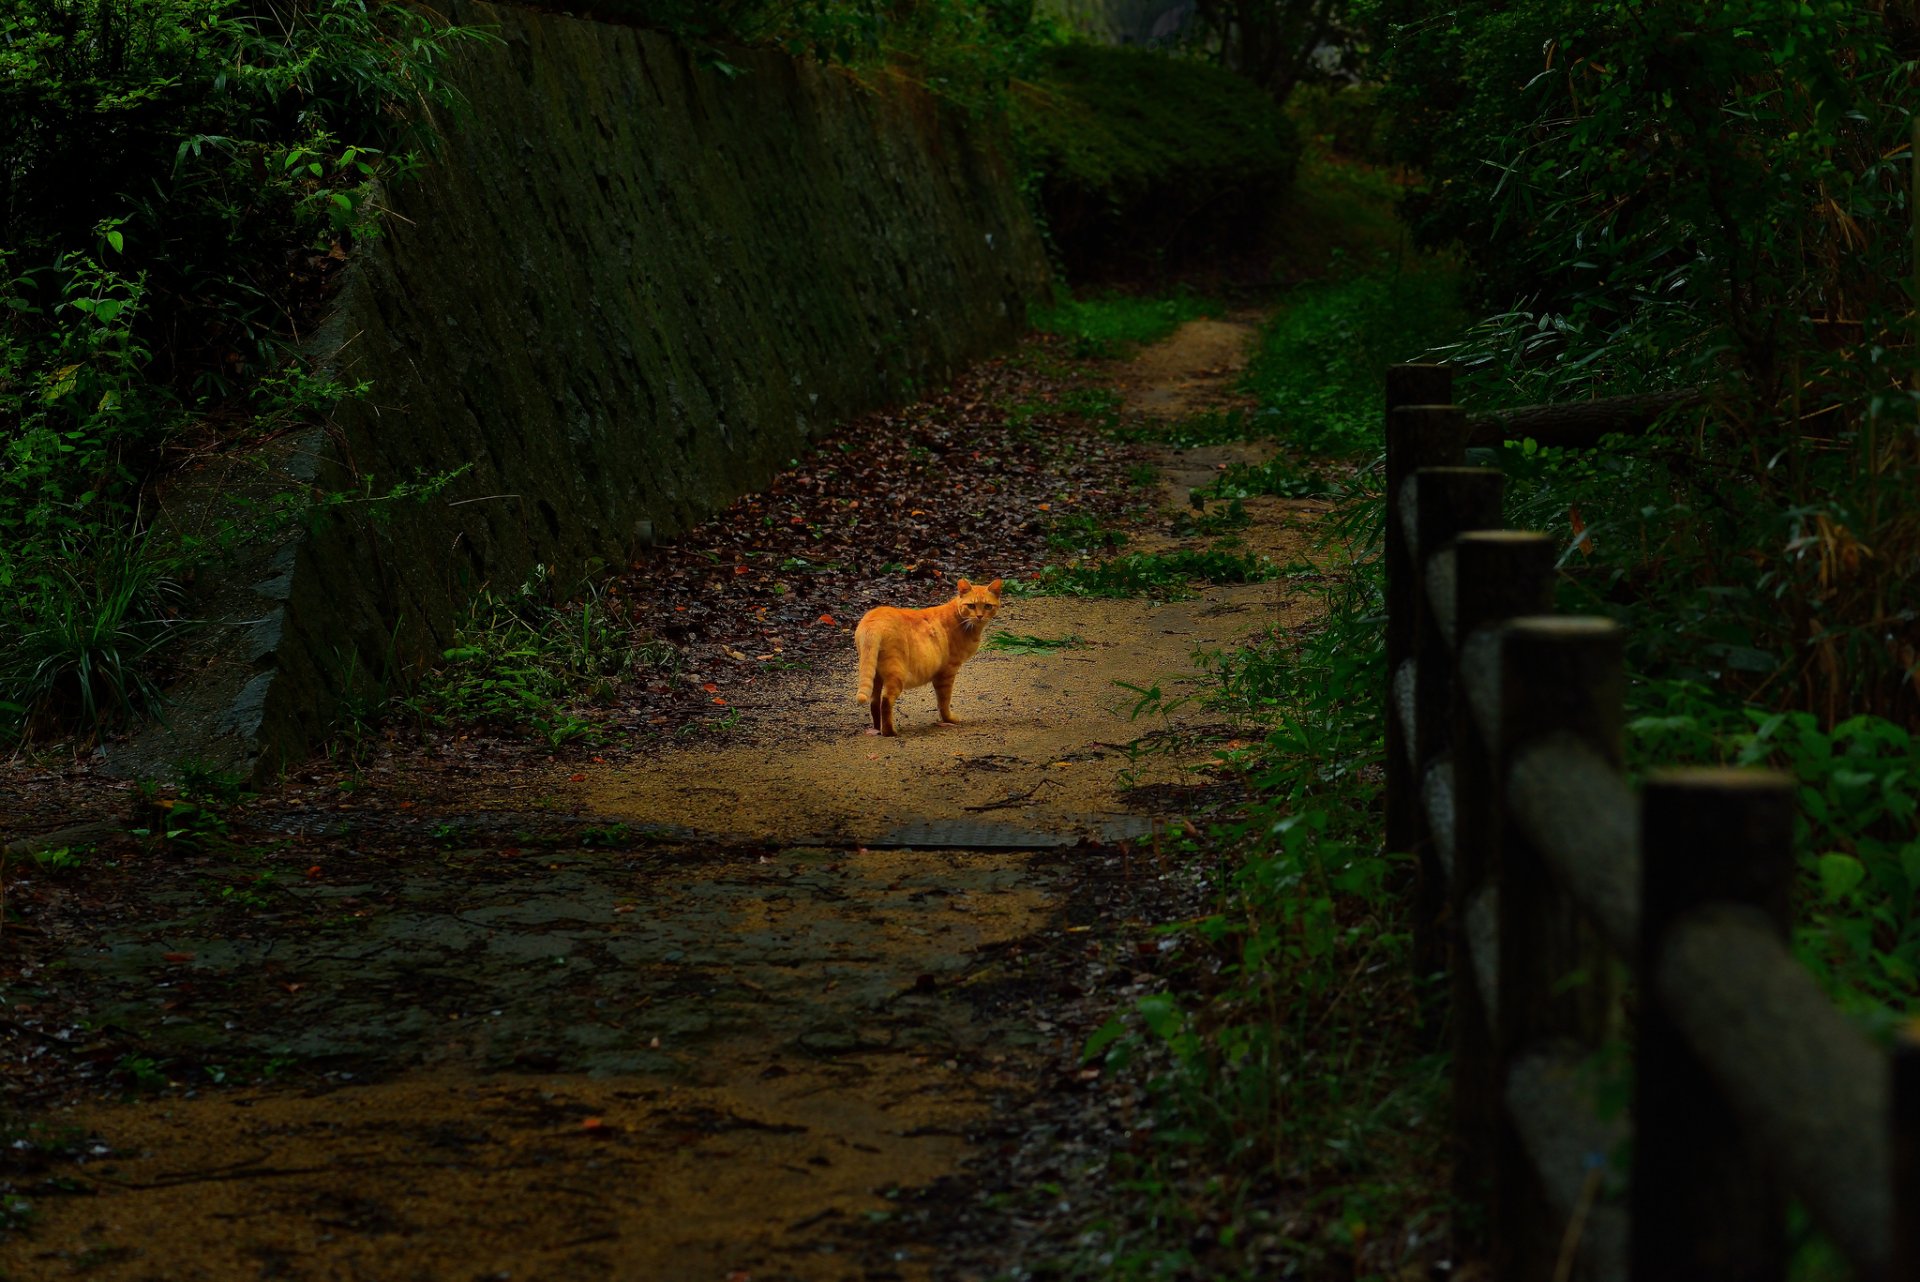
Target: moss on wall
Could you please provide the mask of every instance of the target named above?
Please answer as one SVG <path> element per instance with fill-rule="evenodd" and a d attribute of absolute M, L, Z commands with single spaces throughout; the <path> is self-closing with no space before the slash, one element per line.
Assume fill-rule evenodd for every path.
<path fill-rule="evenodd" d="M 372 388 L 298 442 L 279 442 L 272 466 L 291 484 L 318 493 L 384 494 L 397 482 L 467 469 L 433 500 L 337 505 L 322 522 L 229 566 L 222 607 L 250 622 L 201 659 L 168 726 L 122 754 L 130 770 L 188 756 L 260 771 L 300 757 L 337 725 L 343 702 L 438 653 L 468 596 L 484 583 L 516 585 L 538 564 L 565 578 L 631 557 L 643 530 L 664 538 L 761 483 L 833 421 L 911 394 L 1012 337 L 1045 274 L 1044 258 L 1000 148 L 921 92 L 888 82 L 876 86 L 766 50 L 730 55 L 742 75 L 708 70 L 666 35 L 518 9 L 459 3 L 454 20 L 494 25 L 502 42 L 466 50 L 454 72 L 470 109 L 443 122 L 444 142 L 427 175 L 394 193 L 391 232 L 357 251 L 336 310 L 314 345 L 343 378 Z"/>

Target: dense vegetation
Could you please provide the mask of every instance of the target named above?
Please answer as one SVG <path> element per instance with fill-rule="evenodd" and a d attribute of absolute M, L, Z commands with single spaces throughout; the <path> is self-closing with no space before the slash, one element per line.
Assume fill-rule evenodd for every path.
<path fill-rule="evenodd" d="M 257 9 L 224 0 L 54 0 L 0 12 L 0 115 L 10 126 L 0 149 L 0 661 L 0 738 L 34 720 L 86 727 L 147 701 L 152 692 L 143 661 L 177 623 L 168 582 L 205 552 L 156 537 L 149 481 L 169 456 L 318 410 L 341 391 L 315 380 L 294 357 L 294 344 L 327 280 L 357 238 L 374 232 L 376 182 L 404 175 L 417 160 L 424 106 L 449 100 L 434 71 L 450 42 L 474 33 L 446 27 L 415 9 L 345 0 L 276 0 Z"/>
<path fill-rule="evenodd" d="M 1579 560 L 1593 594 L 1676 644 L 1644 659 L 1648 670 L 1674 668 L 1681 648 L 1718 655 L 1702 676 L 1768 702 L 1805 708 L 1832 725 L 1855 711 L 1876 711 L 1912 726 L 1920 717 L 1920 511 L 1911 500 L 1920 460 L 1915 430 L 1910 61 L 1920 43 L 1909 9 L 1857 0 L 1732 0 L 1696 7 L 1561 0 L 1517 6 L 1474 0 L 1438 21 L 1421 7 L 1385 0 L 1382 14 L 1398 20 L 1381 56 L 1398 150 L 1425 165 L 1427 182 L 1410 207 L 1420 236 L 1464 247 L 1477 272 L 1477 299 L 1492 316 L 1454 357 L 1478 373 L 1471 391 L 1484 400 L 1537 401 L 1651 387 L 1705 386 L 1706 406 L 1675 416 L 1666 433 L 1615 453 L 1607 482 L 1570 495 L 1588 532 Z"/>
<path fill-rule="evenodd" d="M 1410 209 L 1419 236 L 1465 250 L 1485 321 L 1449 354 L 1469 371 L 1463 395 L 1481 404 L 1541 401 L 1661 387 L 1702 387 L 1706 398 L 1646 437 L 1579 454 L 1510 446 L 1498 459 L 1511 475 L 1510 519 L 1563 535 L 1563 605 L 1617 617 L 1631 626 L 1632 736 L 1639 761 L 1770 763 L 1801 780 L 1800 952 L 1846 1004 L 1881 1024 L 1914 1007 L 1920 980 L 1920 745 L 1920 430 L 1916 430 L 1915 237 L 1912 75 L 1920 34 L 1910 9 L 1855 0 L 1727 0 L 1702 7 L 1557 0 L 1544 4 L 1463 3 L 1443 22 L 1396 0 L 1384 0 L 1381 15 L 1398 20 L 1380 52 L 1395 146 L 1428 169 Z"/>

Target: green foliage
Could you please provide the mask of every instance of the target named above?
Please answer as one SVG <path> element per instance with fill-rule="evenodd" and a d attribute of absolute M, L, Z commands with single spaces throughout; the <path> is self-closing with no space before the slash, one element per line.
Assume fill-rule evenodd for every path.
<path fill-rule="evenodd" d="M 1252 521 L 1241 498 L 1234 497 L 1224 505 L 1208 510 L 1203 505 L 1197 510 L 1180 512 L 1175 516 L 1173 533 L 1177 536 L 1219 537 L 1246 528 Z"/>
<path fill-rule="evenodd" d="M 103 535 L 88 557 L 62 546 L 60 559 L 41 565 L 18 586 L 16 595 L 0 610 L 0 637 L 12 643 L 0 655 L 0 741 L 39 722 L 93 727 L 120 711 L 154 709 L 159 695 L 144 665 L 149 656 L 180 629 L 176 606 L 177 590 L 142 542 L 118 540 Z"/>
<path fill-rule="evenodd" d="M 1031 0 L 583 0 L 533 0 L 534 7 L 663 29 L 692 44 L 701 63 L 730 77 L 746 73 L 730 60 L 726 45 L 743 43 L 775 46 L 796 57 L 809 57 L 862 70 L 880 69 L 909 76 L 936 94 L 975 110 L 998 110 L 1008 79 L 1027 63 L 1036 44 L 1050 36 L 1049 26 L 1034 21 Z"/>
<path fill-rule="evenodd" d="M 1088 643 L 1076 634 L 1060 638 L 1048 638 L 1004 632 L 993 632 L 986 638 L 985 649 L 1016 654 L 1050 653 L 1060 649 L 1085 647 Z"/>
<path fill-rule="evenodd" d="M 609 700 L 619 680 L 638 664 L 671 671 L 679 666 L 679 653 L 660 641 L 631 645 L 629 631 L 615 610 L 592 591 L 573 601 L 557 602 L 544 573 L 538 573 L 509 598 L 484 592 L 473 602 L 468 622 L 436 668 L 404 705 L 425 722 L 477 724 L 533 735 L 556 747 L 571 741 L 602 742 L 608 733 L 598 722 L 571 705 L 584 687 L 590 699 Z"/>
<path fill-rule="evenodd" d="M 1277 456 L 1261 464 L 1231 463 L 1208 485 L 1191 491 L 1190 499 L 1223 498 L 1237 502 L 1256 495 L 1298 498 L 1323 496 L 1331 492 L 1331 485 L 1321 473 L 1306 469 L 1289 457 Z"/>
<path fill-rule="evenodd" d="M 1884 1034 L 1920 1008 L 1920 743 L 1904 727 L 1873 716 L 1853 716 L 1828 730 L 1812 714 L 1742 706 L 1711 688 L 1684 680 L 1645 682 L 1634 690 L 1627 736 L 1632 760 L 1641 766 L 1684 764 L 1757 765 L 1786 771 L 1798 784 L 1795 847 L 1801 871 L 1797 893 L 1795 943 L 1798 954 L 1842 1006 Z"/>
<path fill-rule="evenodd" d="M 1117 548 L 1125 545 L 1128 540 L 1127 533 L 1107 525 L 1098 517 L 1088 513 L 1071 513 L 1055 517 L 1049 524 L 1046 543 L 1050 550 L 1061 552 L 1083 552 L 1092 550 Z"/>
<path fill-rule="evenodd" d="M 1288 186 L 1299 152 L 1292 123 L 1270 99 L 1245 81 L 1208 64 L 1137 49 L 1067 43 L 1044 51 L 1010 100 L 1016 145 L 1032 170 L 1048 227 L 1071 273 L 1081 276 L 1128 262 L 1158 263 L 1192 258 L 1241 240 L 1264 227 L 1262 215 Z"/>
<path fill-rule="evenodd" d="M 1239 408 L 1224 410 L 1210 410 L 1177 419 L 1140 418 L 1116 429 L 1115 433 L 1120 439 L 1165 444 L 1181 449 L 1212 445 L 1244 442 L 1259 438 L 1254 416 Z"/>
<path fill-rule="evenodd" d="M 1144 297 L 1105 293 L 1078 300 L 1063 291 L 1051 304 L 1031 304 L 1028 318 L 1034 329 L 1070 338 L 1074 357 L 1113 358 L 1134 345 L 1151 343 L 1166 337 L 1189 320 L 1220 315 L 1224 308 L 1217 300 L 1197 297 L 1183 291 L 1169 297 Z"/>
<path fill-rule="evenodd" d="M 1186 549 L 1162 553 L 1134 553 L 1105 560 L 1078 561 L 1062 566 L 1047 566 L 1027 587 L 1028 591 L 1043 594 L 1102 597 L 1145 596 L 1168 600 L 1188 594 L 1191 582 L 1226 584 L 1263 581 L 1274 576 L 1275 567 L 1262 557 L 1216 549 L 1205 551 Z"/>
<path fill-rule="evenodd" d="M 1455 298 L 1456 273 L 1443 262 L 1421 261 L 1396 269 L 1381 261 L 1326 283 L 1295 289 L 1269 322 L 1246 376 L 1246 387 L 1259 398 L 1256 427 L 1295 448 L 1313 453 L 1346 454 L 1381 449 L 1384 413 L 1383 390 L 1386 366 L 1414 359 L 1457 334 L 1463 320 Z"/>
<path fill-rule="evenodd" d="M 406 175 L 426 105 L 451 101 L 435 70 L 454 41 L 474 36 L 407 6 L 344 0 L 274 0 L 255 10 L 227 0 L 55 0 L 0 12 L 0 117 L 13 126 L 0 135 L 0 647 L 0 736 L 27 723 L 92 729 L 107 717 L 149 709 L 154 691 L 142 665 L 171 623 L 168 583 L 194 555 L 146 537 L 148 485 L 185 429 L 248 423 L 264 431 L 321 409 L 340 393 L 288 363 L 289 338 L 348 244 L 375 231 L 374 183 Z"/>
<path fill-rule="evenodd" d="M 1453 357 L 1477 374 L 1467 391 L 1478 404 L 1525 402 L 1672 386 L 1704 386 L 1710 395 L 1667 435 L 1650 489 L 1667 488 L 1690 515 L 1668 539 L 1649 539 L 1641 578 L 1664 573 L 1684 591 L 1753 593 L 1751 649 L 1777 658 L 1769 687 L 1832 723 L 1861 708 L 1920 725 L 1920 511 L 1910 500 L 1920 478 L 1913 372 L 1919 355 L 1910 285 L 1912 61 L 1920 42 L 1910 9 L 1862 0 L 1721 0 L 1702 6 L 1568 0 L 1532 5 L 1472 0 L 1439 22 L 1409 0 L 1380 0 L 1381 16 L 1397 22 L 1383 52 L 1401 152 L 1426 166 L 1428 185 L 1414 205 L 1429 242 L 1462 244 L 1482 274 L 1481 298 L 1495 313 Z M 1684 543 L 1702 537 L 1711 509 L 1724 516 L 1720 564 L 1708 567 Z M 1616 526 L 1633 522 L 1631 507 L 1599 504 L 1585 514 Z"/>
<path fill-rule="evenodd" d="M 1274 629 L 1238 650 L 1197 656 L 1213 687 L 1207 698 L 1255 736 L 1253 747 L 1219 752 L 1219 770 L 1241 779 L 1253 798 L 1242 811 L 1181 846 L 1191 858 L 1217 861 L 1214 910 L 1171 929 L 1182 960 L 1171 988 L 1142 997 L 1093 1035 L 1085 1054 L 1117 1070 L 1136 1063 L 1147 1075 L 1154 1104 L 1152 1150 L 1117 1159 L 1115 1175 L 1166 1188 L 1173 1208 L 1099 1229 L 1098 1246 L 1153 1260 L 1192 1248 L 1196 1224 L 1231 1222 L 1237 1234 L 1222 1235 L 1193 1275 L 1240 1276 L 1240 1250 L 1272 1226 L 1259 1208 L 1312 1195 L 1312 1231 L 1289 1225 L 1307 1275 L 1357 1249 L 1369 1230 L 1413 1222 L 1436 1192 L 1426 1185 L 1442 1139 L 1432 1122 L 1444 1092 L 1443 1065 L 1384 1029 L 1411 1027 L 1413 1014 L 1404 869 L 1378 845 L 1378 798 L 1382 752 L 1379 567 L 1368 552 L 1307 586 L 1322 596 L 1326 612 L 1305 630 Z"/>

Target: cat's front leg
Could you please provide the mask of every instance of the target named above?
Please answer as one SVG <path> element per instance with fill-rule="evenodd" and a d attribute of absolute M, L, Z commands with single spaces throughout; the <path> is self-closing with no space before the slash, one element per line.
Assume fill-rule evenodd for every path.
<path fill-rule="evenodd" d="M 952 715 L 950 705 L 951 696 L 957 673 L 948 673 L 936 676 L 933 682 L 937 700 L 940 722 L 947 724 L 960 724 L 959 719 Z"/>

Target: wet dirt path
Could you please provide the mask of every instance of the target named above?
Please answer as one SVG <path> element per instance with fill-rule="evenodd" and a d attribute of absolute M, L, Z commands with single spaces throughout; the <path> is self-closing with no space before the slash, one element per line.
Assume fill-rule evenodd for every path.
<path fill-rule="evenodd" d="M 242 1080 L 281 1063 L 338 1067 L 323 1086 L 272 1085 L 70 1109 L 55 1119 L 102 1146 L 91 1161 L 48 1169 L 82 1196 L 40 1198 L 33 1230 L 5 1244 L 0 1270 L 9 1279 L 472 1278 L 822 1279 L 956 1277 L 935 1246 L 888 1225 L 906 1194 L 961 1169 L 980 1124 L 1035 1085 L 1035 1065 L 1067 1035 L 1051 1020 L 1044 944 L 1096 929 L 1065 910 L 1097 852 L 1148 850 L 1226 728 L 1196 699 L 1146 721 L 1130 718 L 1141 688 L 1190 695 L 1194 654 L 1296 614 L 1285 581 L 1207 589 L 1180 603 L 1016 597 L 1001 610 L 997 631 L 1081 643 L 1041 652 L 984 651 L 963 670 L 954 699 L 961 726 L 938 725 L 930 689 L 903 697 L 897 740 L 862 735 L 867 710 L 854 703 L 852 647 L 825 669 L 760 683 L 736 705 L 756 732 L 749 741 L 665 749 L 644 766 L 556 767 L 552 777 L 489 790 L 463 815 L 388 816 L 432 853 L 404 868 L 373 860 L 289 891 L 293 906 L 251 934 L 208 936 L 195 907 L 204 889 L 179 889 L 159 927 L 60 959 L 92 984 L 95 1027 L 136 1029 L 149 1045 L 231 1063 Z M 1130 409 L 1172 417 L 1224 402 L 1254 319 L 1194 322 L 1120 373 Z M 1312 503 L 1252 499 L 1247 546 L 1284 563 L 1305 559 Z M 1258 449 L 1162 450 L 1160 503 L 1175 509 L 1223 463 Z M 1148 531 L 1129 546 L 1150 551 L 1174 541 Z M 512 836 L 535 811 L 543 837 Z"/>

